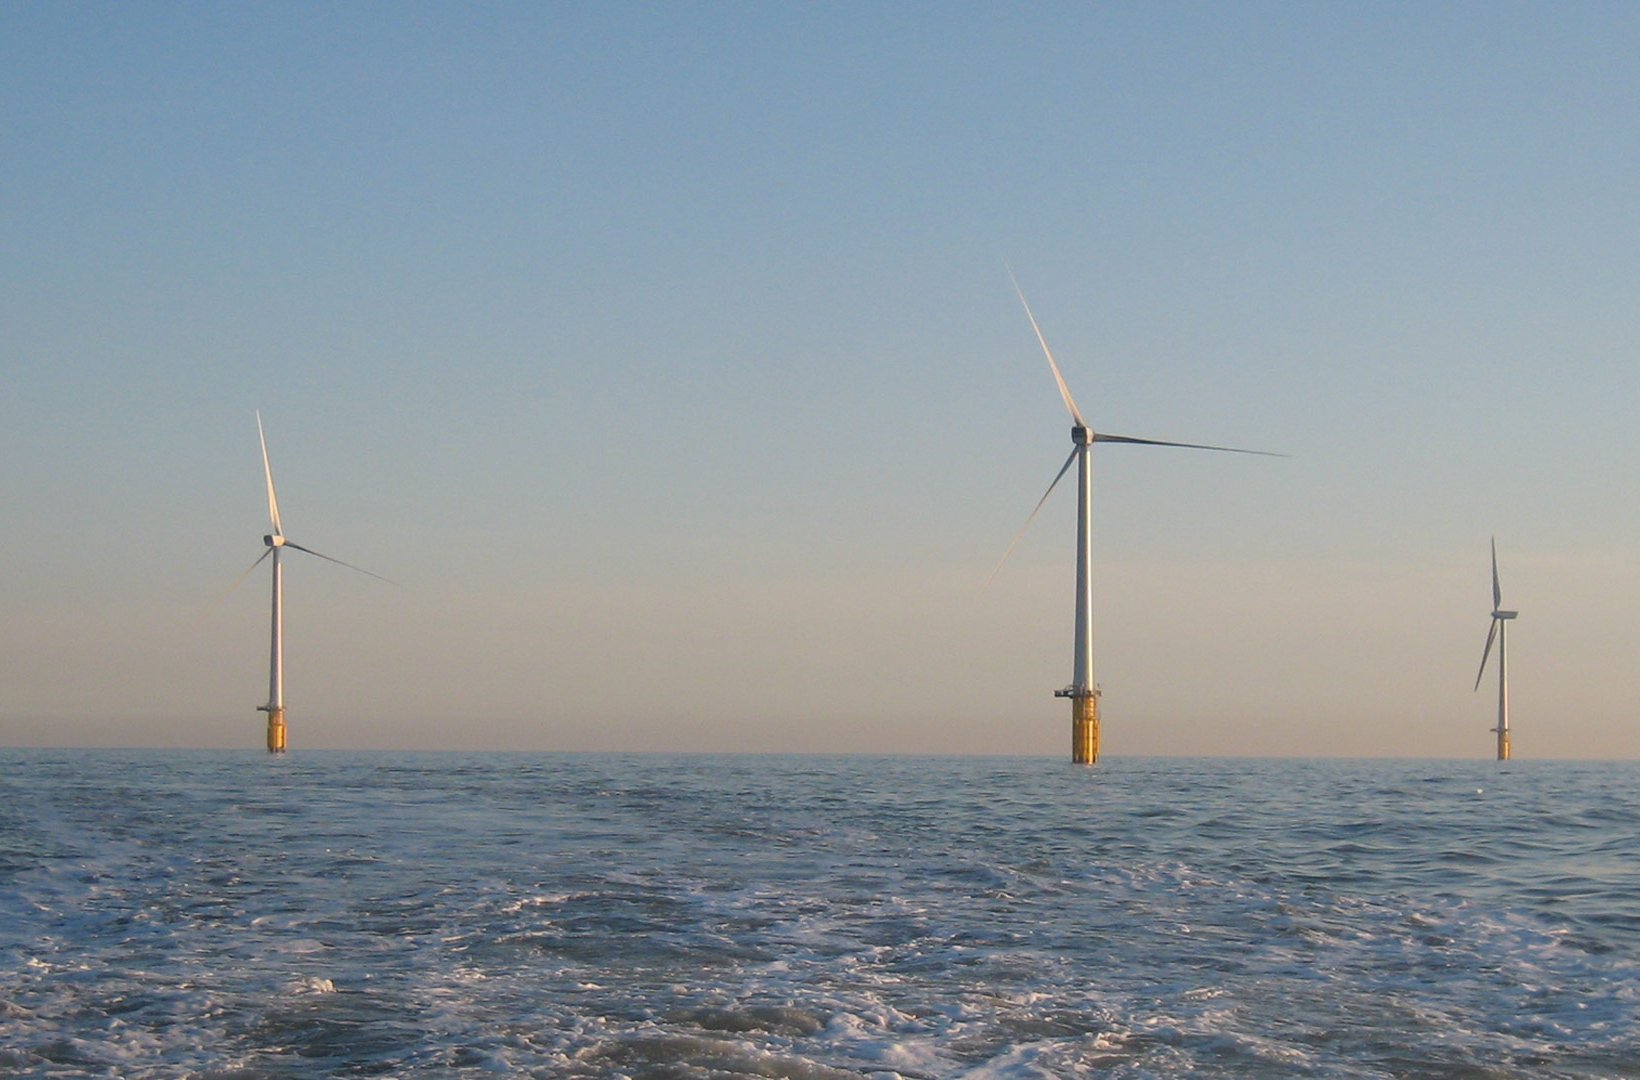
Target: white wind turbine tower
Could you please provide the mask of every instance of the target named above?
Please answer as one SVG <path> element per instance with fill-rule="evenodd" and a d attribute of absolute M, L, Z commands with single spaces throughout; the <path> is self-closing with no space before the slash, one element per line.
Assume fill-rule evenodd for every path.
<path fill-rule="evenodd" d="M 1072 699 L 1072 762 L 1090 764 L 1097 761 L 1099 750 L 1098 689 L 1094 679 L 1092 648 L 1091 529 L 1092 473 L 1091 450 L 1094 443 L 1118 443 L 1189 448 L 1270 456 L 1285 456 L 1261 451 L 1132 437 L 1096 432 L 1086 423 L 1074 401 L 1065 380 L 1016 279 L 1009 274 L 1049 364 L 1065 406 L 1073 422 L 1071 433 L 1074 448 L 997 565 L 998 571 L 1073 462 L 1078 465 L 1078 501 L 1074 639 L 1072 683 L 1055 692 L 1055 696 Z"/>
<path fill-rule="evenodd" d="M 286 548 L 297 550 L 391 583 L 389 579 L 287 540 L 283 532 L 261 419 L 258 410 L 257 421 L 266 481 L 268 504 L 272 532 L 263 538 L 267 549 L 248 570 L 247 574 L 271 556 L 272 576 L 271 636 L 268 703 L 257 709 L 268 713 L 267 748 L 270 753 L 283 753 L 286 748 L 286 730 L 284 713 L 282 639 L 283 635 L 282 588 L 282 553 Z"/>
<path fill-rule="evenodd" d="M 1492 540 L 1492 589 L 1494 602 L 1489 632 L 1475 686 L 1477 692 L 1495 639 L 1497 640 L 1499 657 L 1498 724 L 1494 730 L 1497 735 L 1497 761 L 1509 760 L 1511 756 L 1507 659 L 1507 623 L 1517 617 L 1518 611 L 1501 609 L 1501 590 L 1497 566 L 1495 536 Z"/>

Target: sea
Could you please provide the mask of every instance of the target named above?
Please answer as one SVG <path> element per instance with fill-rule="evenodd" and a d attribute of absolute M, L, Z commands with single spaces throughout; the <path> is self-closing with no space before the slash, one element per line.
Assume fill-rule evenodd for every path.
<path fill-rule="evenodd" d="M 1640 1077 L 1640 762 L 1111 758 L 1089 768 L 1050 758 L 405 753 L 0 749 L 0 1075 L 24 1077 L 486 1077 L 737 1078 L 1315 1077 L 1382 1078 Z"/>

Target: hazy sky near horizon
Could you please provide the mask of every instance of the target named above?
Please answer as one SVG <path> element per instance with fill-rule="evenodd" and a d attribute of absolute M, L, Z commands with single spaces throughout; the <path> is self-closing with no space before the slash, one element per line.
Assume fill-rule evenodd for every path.
<path fill-rule="evenodd" d="M 0 745 L 260 746 L 266 695 L 267 578 L 262 569 L 224 599 L 268 531 L 254 412 L 262 410 L 289 538 L 402 582 L 397 588 L 300 555 L 287 560 L 287 699 L 292 747 L 1068 753 L 1071 601 L 1074 494 L 1060 490 L 989 590 L 984 580 L 1069 450 L 1068 421 L 1004 267 L 1015 270 L 1086 417 L 1105 432 L 1284 451 L 1286 460 L 1108 445 L 1095 453 L 1096 656 L 1107 754 L 1491 755 L 1494 684 L 1472 691 L 1491 606 L 1487 539 L 1496 534 L 1508 607 L 1517 756 L 1640 758 L 1640 502 L 1640 109 L 1640 8 L 1624 4 L 690 4 L 282 5 L 6 3 L 0 14 Z"/>

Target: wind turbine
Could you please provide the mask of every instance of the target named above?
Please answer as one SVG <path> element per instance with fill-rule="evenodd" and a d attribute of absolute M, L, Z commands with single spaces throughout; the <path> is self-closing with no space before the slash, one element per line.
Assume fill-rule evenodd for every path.
<path fill-rule="evenodd" d="M 285 549 L 292 549 L 330 561 L 383 581 L 391 581 L 378 575 L 290 541 L 284 536 L 261 418 L 258 410 L 256 416 L 265 474 L 268 504 L 272 532 L 263 538 L 267 549 L 246 572 L 247 575 L 271 555 L 272 581 L 271 636 L 268 703 L 257 709 L 268 714 L 267 733 L 267 748 L 270 753 L 283 753 L 286 749 L 286 733 L 283 682 L 282 632 L 283 628 L 282 597 L 282 554 Z"/>
<path fill-rule="evenodd" d="M 1518 611 L 1501 609 L 1501 591 L 1497 566 L 1495 536 L 1492 540 L 1492 576 L 1493 608 L 1490 627 L 1475 685 L 1477 692 L 1495 639 L 1497 640 L 1499 657 L 1498 724 L 1493 730 L 1497 733 L 1497 760 L 1504 761 L 1511 758 L 1506 637 L 1507 623 L 1517 617 Z"/>
<path fill-rule="evenodd" d="M 1018 283 L 1009 270 L 1010 277 L 1046 357 L 1072 423 L 1072 451 L 999 562 L 998 571 L 1074 461 L 1078 467 L 1078 505 L 1073 668 L 1071 684 L 1055 692 L 1056 697 L 1069 698 L 1072 703 L 1072 762 L 1082 764 L 1096 763 L 1099 751 L 1098 688 L 1094 680 L 1092 648 L 1091 527 L 1092 476 L 1091 449 L 1095 443 L 1115 443 L 1188 448 L 1269 456 L 1285 456 L 1262 451 L 1123 436 L 1094 431 L 1084 420 Z"/>

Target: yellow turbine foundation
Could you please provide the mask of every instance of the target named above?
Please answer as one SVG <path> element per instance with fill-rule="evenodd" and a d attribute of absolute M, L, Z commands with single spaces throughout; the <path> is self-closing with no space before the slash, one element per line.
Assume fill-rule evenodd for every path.
<path fill-rule="evenodd" d="M 268 709 L 267 742 L 267 750 L 271 753 L 284 753 L 286 749 L 286 736 L 285 709 Z"/>
<path fill-rule="evenodd" d="M 1497 760 L 1502 761 L 1506 761 L 1510 759 L 1511 755 L 1511 748 L 1510 735 L 1508 731 L 1498 731 L 1497 756 Z"/>
<path fill-rule="evenodd" d="M 1072 758 L 1074 764 L 1091 764 L 1097 762 L 1099 750 L 1098 698 L 1095 692 L 1073 697 Z"/>

